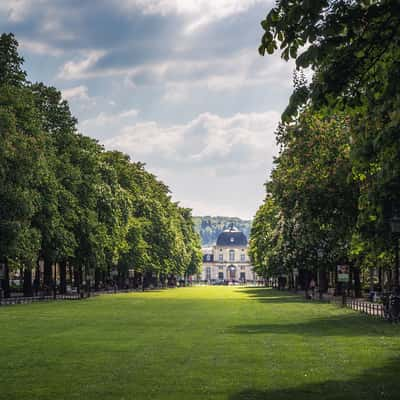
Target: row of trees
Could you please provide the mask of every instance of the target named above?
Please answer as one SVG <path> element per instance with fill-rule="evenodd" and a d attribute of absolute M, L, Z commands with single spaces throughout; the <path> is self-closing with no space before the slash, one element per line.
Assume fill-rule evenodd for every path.
<path fill-rule="evenodd" d="M 128 156 L 116 151 L 107 151 L 95 140 L 78 133 L 76 120 L 71 114 L 68 104 L 57 89 L 28 81 L 22 66 L 23 60 L 18 54 L 18 44 L 13 34 L 3 34 L 0 38 L 0 262 L 3 274 L 2 286 L 5 297 L 10 295 L 9 273 L 14 269 L 22 270 L 25 296 L 32 295 L 32 285 L 49 287 L 55 284 L 54 265 L 57 263 L 61 293 L 66 293 L 67 275 L 73 277 L 74 285 L 79 287 L 88 276 L 93 275 L 96 286 L 110 277 L 110 272 L 117 273 L 121 285 L 130 270 L 134 270 L 136 280 L 146 284 L 155 279 L 164 283 L 197 271 L 201 261 L 200 238 L 195 232 L 190 209 L 183 208 L 171 200 L 168 188 L 138 162 L 131 162 Z"/>
<path fill-rule="evenodd" d="M 295 58 L 298 71 L 295 75 L 294 90 L 277 131 L 277 141 L 280 146 L 274 169 L 266 186 L 267 192 L 265 201 L 258 211 L 254 221 L 251 236 L 250 253 L 258 273 L 262 275 L 288 274 L 292 283 L 297 271 L 304 286 L 312 279 L 318 279 L 321 289 L 326 291 L 328 271 L 334 273 L 336 264 L 350 264 L 356 294 L 360 295 L 360 275 L 371 288 L 375 281 L 381 287 L 399 284 L 398 267 L 393 249 L 397 246 L 398 237 L 392 231 L 400 216 L 400 95 L 400 3 L 396 0 L 291 0 L 280 0 L 261 23 L 265 31 L 259 50 L 262 55 L 281 51 L 283 59 Z M 302 71 L 305 67 L 313 70 L 313 80 L 308 85 Z"/>

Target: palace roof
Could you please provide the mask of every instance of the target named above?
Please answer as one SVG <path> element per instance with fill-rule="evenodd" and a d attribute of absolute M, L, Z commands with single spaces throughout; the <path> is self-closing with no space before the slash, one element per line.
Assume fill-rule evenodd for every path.
<path fill-rule="evenodd" d="M 247 245 L 247 239 L 243 232 L 240 231 L 236 228 L 231 225 L 232 226 L 228 229 L 223 231 L 218 237 L 216 244 L 217 246 L 240 247 L 246 247 Z"/>

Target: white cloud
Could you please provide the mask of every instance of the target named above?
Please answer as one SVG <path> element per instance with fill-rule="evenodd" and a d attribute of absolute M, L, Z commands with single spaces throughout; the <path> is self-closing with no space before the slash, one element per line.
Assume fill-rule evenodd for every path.
<path fill-rule="evenodd" d="M 76 33 L 72 31 L 65 28 L 61 16 L 57 7 L 53 9 L 47 6 L 45 14 L 42 17 L 40 29 L 42 33 L 45 37 L 49 37 L 53 40 L 71 41 L 77 39 Z M 71 9 L 69 9 L 69 18 L 73 19 L 78 17 L 79 15 Z"/>
<path fill-rule="evenodd" d="M 67 100 L 70 100 L 74 98 L 82 100 L 89 100 L 88 89 L 86 86 L 82 85 L 78 86 L 67 89 L 63 89 L 62 92 L 63 98 Z"/>
<path fill-rule="evenodd" d="M 115 129 L 118 125 L 122 125 L 131 119 L 135 119 L 139 114 L 139 110 L 135 109 L 131 109 L 120 112 L 112 113 L 100 112 L 96 117 L 84 120 L 79 126 L 83 133 L 86 134 L 92 135 L 94 136 L 97 131 L 97 129 L 106 126 Z"/>
<path fill-rule="evenodd" d="M 45 0 L 37 0 L 35 5 L 32 0 L 4 0 L 0 2 L 0 12 L 7 13 L 8 19 L 12 22 L 19 22 L 23 20 L 31 11 L 34 5 L 39 7 L 47 1 Z"/>
<path fill-rule="evenodd" d="M 51 45 L 44 42 L 31 40 L 29 39 L 24 38 L 19 40 L 19 42 L 21 49 L 35 54 L 42 55 L 59 56 L 63 54 L 64 52 L 63 50 L 52 46 Z"/>
<path fill-rule="evenodd" d="M 105 141 L 106 146 L 126 152 L 136 158 L 154 159 L 154 164 L 167 168 L 174 168 L 178 165 L 185 165 L 191 167 L 202 168 L 206 165 L 212 170 L 214 175 L 220 175 L 232 168 L 237 170 L 258 168 L 264 162 L 265 158 L 271 158 L 276 149 L 274 137 L 274 132 L 280 117 L 279 113 L 274 111 L 262 113 L 252 113 L 244 114 L 240 113 L 228 118 L 208 113 L 202 114 L 188 123 L 163 127 L 155 122 L 143 122 L 125 126 L 121 129 L 119 134 Z"/>
<path fill-rule="evenodd" d="M 120 118 L 124 118 L 137 117 L 139 113 L 140 112 L 136 109 L 133 109 L 129 110 L 122 112 L 117 116 Z"/>
<path fill-rule="evenodd" d="M 100 50 L 90 50 L 85 53 L 84 58 L 78 61 L 69 61 L 64 64 L 59 72 L 58 77 L 61 79 L 79 79 L 85 77 L 90 77 L 90 70 L 107 52 Z"/>
<path fill-rule="evenodd" d="M 184 60 L 176 59 L 130 67 L 96 69 L 95 64 L 104 56 L 105 52 L 97 51 L 92 51 L 80 61 L 69 61 L 62 67 L 58 76 L 63 79 L 68 80 L 115 77 L 122 77 L 125 88 L 137 88 L 140 84 L 144 76 L 147 85 L 149 81 L 153 85 L 164 86 L 165 90 L 163 100 L 167 102 L 183 102 L 199 89 L 206 89 L 212 92 L 233 91 L 252 86 L 259 86 L 273 83 L 286 88 L 291 87 L 291 79 L 287 79 L 295 67 L 293 62 L 284 62 L 278 54 L 266 58 L 261 58 L 255 49 L 244 49 L 229 57 L 224 57 L 200 60 Z"/>
<path fill-rule="evenodd" d="M 288 79 L 295 67 L 293 62 L 286 62 L 281 59 L 278 54 L 271 56 L 267 59 L 259 57 L 255 50 L 246 49 L 227 59 L 208 60 L 201 62 L 190 61 L 181 63 L 170 64 L 164 68 L 162 74 L 156 78 L 165 83 L 165 88 L 164 101 L 182 102 L 191 96 L 196 90 L 205 88 L 210 91 L 215 92 L 233 92 L 247 87 L 274 84 L 288 88 L 292 86 L 291 79 Z"/>
<path fill-rule="evenodd" d="M 140 10 L 145 14 L 154 14 L 167 15 L 172 14 L 184 16 L 187 20 L 185 32 L 190 33 L 208 24 L 232 15 L 244 12 L 256 4 L 265 3 L 265 0 L 114 0 L 117 5 L 124 11 L 135 11 Z"/>
<path fill-rule="evenodd" d="M 178 0 L 121 0 L 123 1 L 116 0 L 121 5 L 127 7 L 133 6 L 143 10 L 145 13 L 160 14 L 164 15 L 173 13 L 180 14 L 191 15 L 200 13 L 211 14 L 219 16 L 223 16 L 230 15 L 234 13 L 243 12 L 252 6 L 266 0 L 184 0 L 186 1 Z"/>

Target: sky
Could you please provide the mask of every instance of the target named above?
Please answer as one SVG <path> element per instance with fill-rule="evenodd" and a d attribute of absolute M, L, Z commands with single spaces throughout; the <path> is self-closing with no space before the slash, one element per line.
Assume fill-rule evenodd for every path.
<path fill-rule="evenodd" d="M 3 32 L 13 32 L 19 42 L 29 79 L 57 87 L 69 103 L 73 113 L 78 119 L 80 132 L 96 139 L 108 149 L 116 149 L 130 155 L 132 160 L 144 162 L 148 170 L 165 182 L 171 188 L 173 199 L 192 209 L 194 215 L 216 215 L 252 218 L 263 200 L 265 192 L 264 184 L 269 176 L 277 150 L 274 135 L 281 113 L 287 104 L 292 88 L 293 64 L 283 61 L 279 55 L 260 57 L 257 50 L 263 33 L 260 22 L 274 4 L 272 0 L 17 0 L 0 0 L 0 24 Z"/>

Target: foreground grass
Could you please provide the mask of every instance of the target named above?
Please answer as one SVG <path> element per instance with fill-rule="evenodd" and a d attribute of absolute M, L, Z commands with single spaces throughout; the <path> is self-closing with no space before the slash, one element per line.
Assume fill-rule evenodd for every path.
<path fill-rule="evenodd" d="M 211 287 L 197 287 L 165 291 L 103 296 L 79 302 L 65 302 L 16 306 L 0 309 L 0 399 L 69 399 L 185 399 L 226 399 L 230 400 L 251 399 L 397 399 L 400 395 L 400 358 L 400 326 L 393 326 L 326 304 L 306 302 L 296 296 L 259 288 Z"/>

